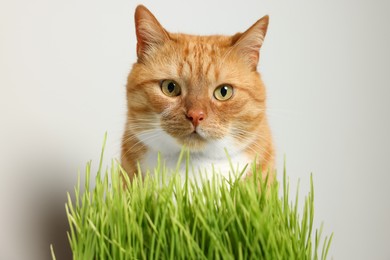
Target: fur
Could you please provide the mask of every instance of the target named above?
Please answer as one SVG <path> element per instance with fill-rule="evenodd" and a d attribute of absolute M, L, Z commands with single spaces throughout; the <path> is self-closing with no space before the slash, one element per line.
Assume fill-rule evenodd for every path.
<path fill-rule="evenodd" d="M 122 165 L 131 178 L 137 173 L 138 162 L 143 173 L 154 168 L 157 162 L 157 153 L 161 154 L 167 168 L 175 168 L 178 156 L 183 146 L 189 149 L 193 167 L 210 173 L 212 168 L 226 176 L 231 168 L 225 152 L 226 147 L 234 166 L 238 165 L 241 169 L 256 158 L 256 165 L 265 172 L 273 168 L 274 150 L 270 131 L 266 116 L 266 91 L 257 68 L 259 60 L 259 52 L 266 34 L 269 19 L 266 15 L 243 33 L 238 33 L 232 36 L 200 36 L 170 33 L 164 29 L 150 11 L 143 6 L 138 6 L 135 13 L 138 59 L 128 76 L 127 91 L 127 99 L 128 113 L 122 145 Z M 221 101 L 214 96 L 214 90 L 223 83 L 233 87 L 233 95 L 229 100 Z M 172 97 L 163 93 L 161 86 L 163 80 L 173 80 L 180 88 L 180 95 Z M 198 174 L 196 169 L 193 174 Z"/>

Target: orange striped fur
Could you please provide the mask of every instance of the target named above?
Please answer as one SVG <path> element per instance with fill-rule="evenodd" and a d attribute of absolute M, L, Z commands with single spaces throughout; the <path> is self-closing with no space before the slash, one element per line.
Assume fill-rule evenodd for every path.
<path fill-rule="evenodd" d="M 122 145 L 122 165 L 131 178 L 137 173 L 137 162 L 143 171 L 153 168 L 152 160 L 156 158 L 159 151 L 166 160 L 176 160 L 181 147 L 186 146 L 193 156 L 210 164 L 221 165 L 221 170 L 228 162 L 224 151 L 225 147 L 232 158 L 236 158 L 241 168 L 257 157 L 257 166 L 264 170 L 273 169 L 274 150 L 270 131 L 266 116 L 266 97 L 265 88 L 257 68 L 259 57 L 259 50 L 263 42 L 268 27 L 268 16 L 263 17 L 245 32 L 230 36 L 199 36 L 170 33 L 164 29 L 153 15 L 144 6 L 138 6 L 135 13 L 135 19 L 137 38 L 137 60 L 128 76 L 127 91 L 127 104 L 128 108 L 127 119 Z M 226 101 L 217 100 L 215 92 L 218 86 L 231 86 L 233 95 Z M 172 89 L 171 79 L 180 90 L 180 94 L 176 96 L 167 96 L 162 90 L 163 80 Z M 227 93 L 224 89 L 221 95 Z"/>

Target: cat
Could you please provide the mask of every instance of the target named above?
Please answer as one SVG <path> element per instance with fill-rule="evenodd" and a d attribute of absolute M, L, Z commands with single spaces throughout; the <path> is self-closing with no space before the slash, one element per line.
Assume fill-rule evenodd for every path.
<path fill-rule="evenodd" d="M 269 20 L 269 16 L 264 16 L 243 33 L 238 33 L 232 36 L 213 35 L 209 36 L 199 36 L 169 32 L 163 28 L 155 17 L 146 7 L 139 5 L 135 11 L 135 21 L 137 44 L 137 61 L 128 75 L 127 88 L 127 120 L 122 142 L 121 158 L 123 167 L 131 179 L 138 173 L 138 163 L 143 174 L 154 169 L 157 164 L 159 153 L 166 168 L 175 169 L 179 155 L 184 146 L 189 150 L 192 165 L 195 170 L 188 173 L 190 178 L 195 178 L 199 172 L 207 172 L 210 176 L 212 169 L 227 178 L 232 171 L 231 165 L 241 170 L 248 164 L 245 174 L 251 174 L 251 165 L 256 158 L 255 166 L 264 173 L 273 169 L 274 159 L 274 151 L 270 128 L 266 116 L 266 97 L 265 88 L 257 68 L 259 60 L 259 52 L 266 34 Z M 184 163 L 180 174 L 184 175 Z"/>

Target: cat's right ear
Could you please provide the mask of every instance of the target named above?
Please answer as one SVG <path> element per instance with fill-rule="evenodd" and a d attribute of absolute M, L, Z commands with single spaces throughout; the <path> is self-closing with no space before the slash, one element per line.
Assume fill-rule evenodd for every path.
<path fill-rule="evenodd" d="M 161 25 L 155 17 L 147 8 L 142 5 L 138 5 L 135 11 L 135 22 L 137 42 L 137 54 L 138 58 L 140 58 L 151 50 L 162 44 L 169 39 L 169 34 Z"/>

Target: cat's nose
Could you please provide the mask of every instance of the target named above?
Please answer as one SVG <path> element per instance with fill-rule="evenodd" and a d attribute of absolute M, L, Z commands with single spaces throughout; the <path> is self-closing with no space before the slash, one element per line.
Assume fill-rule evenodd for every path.
<path fill-rule="evenodd" d="M 203 110 L 197 109 L 192 109 L 187 112 L 187 119 L 191 121 L 195 128 L 196 127 L 197 127 L 201 121 L 205 118 L 205 112 L 204 114 Z"/>

